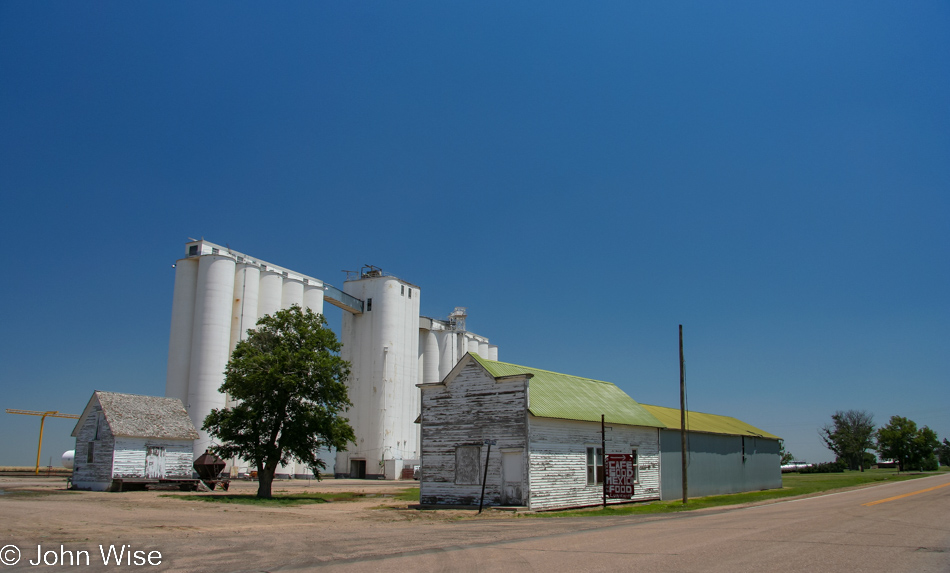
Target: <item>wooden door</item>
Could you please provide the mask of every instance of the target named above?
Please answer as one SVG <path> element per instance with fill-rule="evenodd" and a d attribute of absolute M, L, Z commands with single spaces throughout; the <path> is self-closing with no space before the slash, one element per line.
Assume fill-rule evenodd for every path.
<path fill-rule="evenodd" d="M 502 477 L 503 481 L 502 496 L 502 503 L 506 505 L 523 505 L 523 451 L 502 451 Z"/>
<path fill-rule="evenodd" d="M 145 477 L 151 479 L 161 479 L 165 478 L 165 448 L 160 446 L 146 446 L 146 453 Z"/>

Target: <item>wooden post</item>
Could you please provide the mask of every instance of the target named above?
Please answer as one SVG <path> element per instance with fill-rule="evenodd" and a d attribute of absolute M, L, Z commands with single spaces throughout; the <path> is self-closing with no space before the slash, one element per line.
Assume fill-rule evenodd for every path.
<path fill-rule="evenodd" d="M 487 484 L 488 462 L 490 454 L 491 445 L 496 441 L 494 440 L 485 440 L 484 442 L 488 447 L 486 453 L 484 474 L 478 513 L 482 513 L 486 482 Z"/>
<path fill-rule="evenodd" d="M 683 327 L 679 324 L 679 345 L 680 367 L 681 430 L 682 472 L 682 503 L 686 505 L 688 496 L 687 461 L 686 416 L 685 391 L 685 369 L 683 343 Z"/>

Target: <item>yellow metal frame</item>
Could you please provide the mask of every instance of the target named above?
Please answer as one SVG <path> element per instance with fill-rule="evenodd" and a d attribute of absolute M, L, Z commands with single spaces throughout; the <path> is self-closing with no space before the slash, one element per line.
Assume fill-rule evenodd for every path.
<path fill-rule="evenodd" d="M 74 419 L 79 419 L 80 415 L 65 414 L 55 411 L 36 411 L 13 409 L 7 408 L 6 413 L 15 414 L 41 416 L 41 420 L 35 472 L 38 476 L 41 457 L 41 453 L 43 436 L 45 421 L 46 417 L 52 417 Z"/>

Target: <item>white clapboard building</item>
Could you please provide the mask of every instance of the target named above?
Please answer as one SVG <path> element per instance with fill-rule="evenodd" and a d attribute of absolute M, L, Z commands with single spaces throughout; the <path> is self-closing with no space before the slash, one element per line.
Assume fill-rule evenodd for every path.
<path fill-rule="evenodd" d="M 605 417 L 606 454 L 633 454 L 636 469 L 633 501 L 653 500 L 660 498 L 659 433 L 664 424 L 612 383 L 489 360 L 471 352 L 439 383 L 420 384 L 422 409 L 420 418 L 422 445 L 421 505 L 479 505 L 484 485 L 485 506 L 520 506 L 538 510 L 601 504 L 604 480 L 601 417 Z"/>
<path fill-rule="evenodd" d="M 72 483 L 76 489 L 104 491 L 122 489 L 124 484 L 139 484 L 191 478 L 193 473 L 193 442 L 199 436 L 180 400 L 176 398 L 158 397 L 95 391 L 71 434 L 76 438 L 75 456 Z"/>

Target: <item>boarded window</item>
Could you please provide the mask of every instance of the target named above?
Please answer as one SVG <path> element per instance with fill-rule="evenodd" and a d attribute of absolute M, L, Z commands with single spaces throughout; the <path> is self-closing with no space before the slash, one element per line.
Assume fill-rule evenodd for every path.
<path fill-rule="evenodd" d="M 602 484 L 604 481 L 604 466 L 603 449 L 599 447 L 587 447 L 587 484 L 590 485 Z"/>
<path fill-rule="evenodd" d="M 638 450 L 633 448 L 632 452 L 632 456 L 634 475 L 634 483 L 639 483 L 638 458 Z"/>
<path fill-rule="evenodd" d="M 480 469 L 480 446 L 460 446 L 456 448 L 456 470 L 455 483 L 460 484 L 475 485 L 480 483 L 481 474 Z"/>

